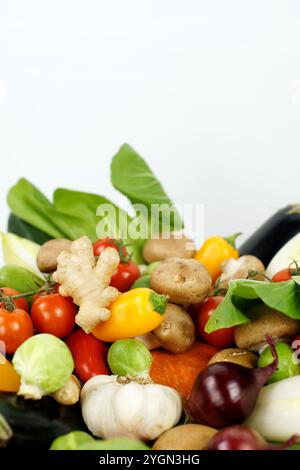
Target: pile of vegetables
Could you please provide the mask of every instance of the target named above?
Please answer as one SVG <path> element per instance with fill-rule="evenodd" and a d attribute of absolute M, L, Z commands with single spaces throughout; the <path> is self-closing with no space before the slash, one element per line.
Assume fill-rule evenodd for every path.
<path fill-rule="evenodd" d="M 102 196 L 59 188 L 54 192 L 52 202 L 27 180 L 21 179 L 10 189 L 7 199 L 10 211 L 7 234 L 1 233 L 5 264 L 0 270 L 0 445 L 10 448 L 30 448 L 36 446 L 56 450 L 112 450 L 116 449 L 141 450 L 250 450 L 298 448 L 300 436 L 300 265 L 300 212 L 298 206 L 289 206 L 274 216 L 237 250 L 236 243 L 237 234 L 226 238 L 215 236 L 208 239 L 197 249 L 193 241 L 183 234 L 184 225 L 177 211 L 146 163 L 131 147 L 125 144 L 113 158 L 111 168 L 112 185 L 132 202 L 135 215 L 129 215 Z M 168 226 L 162 213 L 158 219 L 149 213 L 140 215 L 140 206 L 149 208 L 154 204 L 162 204 L 165 211 L 171 210 L 172 216 Z M 128 220 L 139 225 L 138 238 L 128 228 Z M 112 206 L 118 217 L 113 220 L 111 212 L 102 208 Z M 158 236 L 150 239 L 154 226 Z"/>

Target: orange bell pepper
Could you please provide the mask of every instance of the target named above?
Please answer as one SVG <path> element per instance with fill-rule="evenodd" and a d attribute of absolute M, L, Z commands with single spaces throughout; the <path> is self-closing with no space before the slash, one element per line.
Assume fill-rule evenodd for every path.
<path fill-rule="evenodd" d="M 217 236 L 211 237 L 206 240 L 202 246 L 195 255 L 195 259 L 201 262 L 208 270 L 214 284 L 221 273 L 221 264 L 228 259 L 232 258 L 236 259 L 239 257 L 239 253 L 235 246 L 235 240 L 241 234 L 239 233 L 232 236 L 233 237 L 224 238 Z"/>
<path fill-rule="evenodd" d="M 0 352 L 0 392 L 11 392 L 15 393 L 19 390 L 20 384 L 20 378 L 13 366 Z"/>

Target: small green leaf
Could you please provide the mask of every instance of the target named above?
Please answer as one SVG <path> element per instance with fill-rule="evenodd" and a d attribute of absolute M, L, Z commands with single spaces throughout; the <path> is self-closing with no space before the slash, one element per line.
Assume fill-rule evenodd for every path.
<path fill-rule="evenodd" d="M 288 281 L 279 283 L 271 282 L 264 282 L 252 280 L 235 280 L 230 282 L 228 290 L 223 302 L 217 308 L 214 313 L 210 318 L 206 325 L 205 332 L 210 333 L 221 328 L 226 328 L 248 322 L 249 320 L 245 313 L 252 302 L 259 301 L 272 308 L 294 319 L 300 319 L 300 289 L 299 276 Z"/>
<path fill-rule="evenodd" d="M 150 293 L 149 300 L 151 302 L 153 310 L 158 313 L 162 315 L 166 312 L 165 311 L 167 304 L 168 300 L 168 296 L 164 295 L 161 295 L 153 291 Z"/>

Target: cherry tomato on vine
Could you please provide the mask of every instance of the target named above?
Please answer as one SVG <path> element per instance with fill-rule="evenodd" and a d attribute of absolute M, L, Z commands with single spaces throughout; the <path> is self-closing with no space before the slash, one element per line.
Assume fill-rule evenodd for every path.
<path fill-rule="evenodd" d="M 78 329 L 66 338 L 65 341 L 71 351 L 75 365 L 75 369 L 74 371 L 76 375 L 81 381 L 85 382 L 94 376 L 102 374 L 106 375 L 110 375 L 110 370 L 107 364 L 107 357 L 108 347 L 103 343 L 90 334 L 85 333 L 82 329 Z"/>
<path fill-rule="evenodd" d="M 125 263 L 120 263 L 116 271 L 112 276 L 110 286 L 117 288 L 121 292 L 125 292 L 129 290 L 134 282 L 141 276 L 140 270 L 137 264 L 132 261 Z"/>
<path fill-rule="evenodd" d="M 99 256 L 104 249 L 108 247 L 111 247 L 116 249 L 121 256 L 124 259 L 128 257 L 127 251 L 125 246 L 122 242 L 122 241 L 117 240 L 107 237 L 108 238 L 100 239 L 94 243 L 93 248 L 94 256 Z"/>
<path fill-rule="evenodd" d="M 25 310 L 27 313 L 29 310 L 29 306 L 27 301 L 25 297 L 21 297 L 21 298 L 13 300 L 14 303 L 16 307 L 17 308 Z M 1 287 L 0 290 L 0 296 L 2 292 L 5 296 L 9 296 L 10 297 L 20 295 L 20 292 L 15 289 L 6 287 Z M 0 302 L 0 307 L 1 309 L 4 305 L 4 303 L 2 302 Z"/>
<path fill-rule="evenodd" d="M 56 293 L 54 294 L 49 294 L 38 297 L 34 302 L 31 309 L 31 317 L 34 326 L 39 333 L 47 333 L 52 334 L 60 338 L 63 338 L 71 333 L 75 325 L 75 317 L 77 312 L 77 308 L 71 298 L 60 296 L 62 295 Z"/>
<path fill-rule="evenodd" d="M 118 252 L 120 256 L 120 263 L 116 271 L 112 276 L 110 286 L 117 288 L 121 292 L 125 292 L 129 290 L 132 285 L 141 275 L 140 270 L 137 264 L 131 261 L 125 246 L 121 240 L 116 240 L 108 237 L 103 239 L 96 241 L 93 246 L 94 256 L 99 256 L 104 249 L 108 247 L 115 248 Z"/>
<path fill-rule="evenodd" d="M 290 268 L 286 268 L 278 272 L 272 277 L 272 281 L 275 282 L 282 282 L 290 280 L 292 276 L 292 272 Z"/>
<path fill-rule="evenodd" d="M 205 333 L 205 327 L 210 317 L 221 302 L 223 301 L 224 297 L 220 296 L 213 296 L 207 298 L 202 304 L 196 305 L 194 309 L 196 313 L 194 317 L 198 331 L 199 335 L 209 344 L 215 347 L 220 348 L 225 348 L 231 346 L 234 342 L 234 327 L 228 328 L 223 328 L 211 333 Z"/>
<path fill-rule="evenodd" d="M 0 339 L 4 344 L 6 353 L 13 354 L 20 345 L 26 340 L 33 335 L 33 327 L 31 319 L 29 315 L 25 310 L 16 307 L 13 311 L 9 311 L 6 307 L 0 307 Z"/>

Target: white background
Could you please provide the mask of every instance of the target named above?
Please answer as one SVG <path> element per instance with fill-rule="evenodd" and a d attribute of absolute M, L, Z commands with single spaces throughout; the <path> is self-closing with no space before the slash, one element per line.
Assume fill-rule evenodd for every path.
<path fill-rule="evenodd" d="M 276 209 L 290 202 L 299 202 L 300 136 L 300 0 L 205 0 L 50 0 L 0 0 L 0 149 L 1 167 L 0 228 L 5 229 L 8 212 L 5 201 L 7 189 L 21 176 L 27 177 L 50 196 L 54 188 L 60 186 L 104 194 L 118 202 L 118 196 L 109 184 L 109 165 L 111 157 L 123 142 L 128 142 L 144 156 L 164 185 L 170 196 L 178 203 L 203 203 L 205 207 L 205 235 L 217 233 L 225 235 L 241 230 L 247 235 Z"/>

